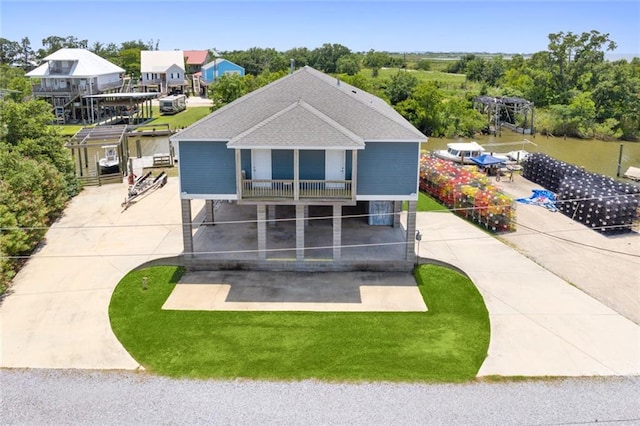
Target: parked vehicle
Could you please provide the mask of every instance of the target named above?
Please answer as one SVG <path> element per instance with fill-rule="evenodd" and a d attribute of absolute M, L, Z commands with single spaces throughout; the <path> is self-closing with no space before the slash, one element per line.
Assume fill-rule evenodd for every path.
<path fill-rule="evenodd" d="M 182 111 L 186 109 L 186 95 L 172 95 L 159 99 L 160 113 L 163 114 L 175 114 Z"/>

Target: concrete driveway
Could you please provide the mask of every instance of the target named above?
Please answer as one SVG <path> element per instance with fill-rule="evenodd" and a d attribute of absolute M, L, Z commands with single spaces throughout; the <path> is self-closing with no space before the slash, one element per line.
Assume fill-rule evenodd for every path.
<path fill-rule="evenodd" d="M 45 368 L 133 369 L 140 367 L 121 346 L 111 331 L 108 316 L 108 305 L 114 287 L 127 272 L 152 259 L 180 254 L 182 249 L 180 208 L 177 178 L 171 178 L 166 186 L 151 193 L 125 211 L 120 206 L 126 193 L 126 184 L 86 189 L 71 202 L 63 217 L 48 231 L 46 242 L 18 275 L 0 307 L 1 337 L 0 367 Z M 419 213 L 416 226 L 424 236 L 420 246 L 420 255 L 448 262 L 464 270 L 479 288 L 489 309 L 492 333 L 488 357 L 480 370 L 479 375 L 569 376 L 580 375 L 640 375 L 640 327 L 493 237 L 450 213 Z M 194 213 L 200 208 L 194 203 Z"/>
<path fill-rule="evenodd" d="M 418 213 L 416 228 L 423 234 L 419 252 L 422 257 L 437 259 L 460 268 L 471 278 L 481 292 L 490 315 L 491 337 L 488 356 L 479 372 L 479 376 L 501 375 L 506 376 L 596 376 L 640 375 L 640 326 L 626 318 L 493 237 L 451 213 Z M 582 261 L 587 268 L 590 260 L 586 258 Z M 557 256 L 562 256 L 563 250 L 556 250 Z"/>
<path fill-rule="evenodd" d="M 16 277 L 0 308 L 1 336 L 0 367 L 49 368 L 133 369 L 139 366 L 119 343 L 111 330 L 108 315 L 108 305 L 115 286 L 125 274 L 137 266 L 154 258 L 179 254 L 182 249 L 177 179 L 169 179 L 167 186 L 153 191 L 123 212 L 121 205 L 127 190 L 125 183 L 87 188 L 71 201 L 63 216 L 47 233 L 45 243 Z"/>

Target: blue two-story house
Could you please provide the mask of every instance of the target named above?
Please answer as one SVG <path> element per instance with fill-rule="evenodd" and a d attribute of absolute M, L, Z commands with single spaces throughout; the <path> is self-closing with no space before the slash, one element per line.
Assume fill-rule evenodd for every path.
<path fill-rule="evenodd" d="M 357 231 L 366 234 L 368 241 L 385 227 L 399 227 L 403 202 L 407 202 L 408 209 L 405 229 L 402 234 L 400 265 L 410 270 L 414 262 L 415 222 L 415 207 L 418 195 L 420 145 L 428 139 L 384 101 L 377 97 L 309 67 L 304 67 L 217 110 L 171 138 L 180 153 L 179 168 L 183 223 L 183 235 L 186 266 L 197 263 L 199 251 L 194 249 L 192 200 L 206 200 L 208 221 L 214 223 L 212 203 L 222 201 L 229 208 L 245 209 L 255 206 L 255 264 L 268 267 L 270 263 L 276 266 L 289 265 L 293 269 L 309 269 L 310 264 L 322 264 L 324 269 L 348 269 L 343 254 L 344 241 L 350 241 L 347 227 L 343 227 L 344 208 L 362 206 L 370 213 L 367 229 Z M 308 257 L 309 250 L 305 250 L 305 237 L 310 207 L 321 206 L 331 212 L 331 229 L 325 232 L 331 253 L 320 263 Z M 276 208 L 286 208 L 295 217 L 295 231 L 291 239 L 292 254 L 288 263 L 276 258 L 268 248 L 269 226 L 275 217 Z"/>
<path fill-rule="evenodd" d="M 203 80 L 206 84 L 210 84 L 223 75 L 231 75 L 236 74 L 242 76 L 246 75 L 244 68 L 230 61 L 223 58 L 217 58 L 212 61 L 202 66 L 201 71 Z"/>

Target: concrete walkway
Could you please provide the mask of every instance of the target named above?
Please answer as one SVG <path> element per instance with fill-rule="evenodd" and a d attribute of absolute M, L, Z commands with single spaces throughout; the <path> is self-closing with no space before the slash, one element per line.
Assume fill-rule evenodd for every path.
<path fill-rule="evenodd" d="M 479 376 L 501 375 L 506 376 L 551 376 L 640 375 L 640 327 L 488 234 L 451 213 L 418 213 L 416 228 L 424 235 L 420 245 L 420 255 L 449 263 L 465 271 L 481 292 L 489 312 L 491 324 L 491 337 L 488 356 L 479 372 Z"/>

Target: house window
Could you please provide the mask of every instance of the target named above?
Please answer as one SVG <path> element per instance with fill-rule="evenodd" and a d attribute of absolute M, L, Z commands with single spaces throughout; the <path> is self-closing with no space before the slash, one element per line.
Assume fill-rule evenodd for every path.
<path fill-rule="evenodd" d="M 172 73 L 171 72 L 171 77 L 169 78 L 173 79 L 174 78 L 174 74 Z"/>

